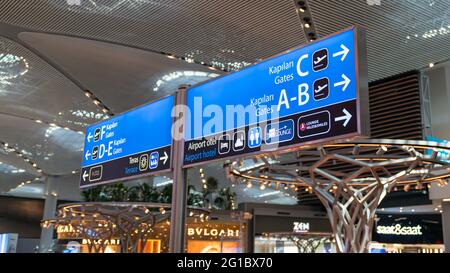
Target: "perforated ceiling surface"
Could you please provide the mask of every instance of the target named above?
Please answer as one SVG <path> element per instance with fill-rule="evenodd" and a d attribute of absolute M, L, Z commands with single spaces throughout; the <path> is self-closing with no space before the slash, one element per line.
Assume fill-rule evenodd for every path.
<path fill-rule="evenodd" d="M 47 174 L 66 174 L 79 167 L 83 136 L 77 133 L 33 121 L 38 119 L 79 130 L 102 117 L 101 112 L 83 93 L 79 85 L 88 88 L 112 110 L 117 113 L 173 92 L 180 83 L 195 83 L 203 80 L 202 76 L 193 77 L 189 74 L 175 74 L 179 72 L 192 71 L 211 72 L 205 67 L 167 58 L 159 53 L 171 54 L 200 63 L 204 63 L 228 70 L 234 70 L 306 42 L 301 22 L 295 9 L 294 0 L 265 0 L 261 1 L 227 0 L 0 0 L 0 30 L 4 32 L 8 28 L 24 31 L 21 35 L 1 33 L 0 44 L 0 141 L 8 141 L 27 151 Z M 379 1 L 373 0 L 308 0 L 319 36 L 325 36 L 351 25 L 361 25 L 367 28 L 369 79 L 376 80 L 450 58 L 450 0 L 381 0 L 379 5 L 368 5 Z M 16 42 L 22 42 L 52 61 L 78 82 L 78 86 L 49 64 Z M 2 175 L 0 169 L 0 186 L 6 178 L 10 183 L 25 179 L 25 174 L 9 173 Z M 20 164 L 8 154 L 2 154 L 5 164 L 21 169 Z M 33 170 L 26 170 L 26 175 L 34 176 Z"/>
<path fill-rule="evenodd" d="M 227 68 L 238 68 L 247 63 L 252 63 L 261 58 L 265 58 L 300 44 L 305 41 L 297 14 L 292 0 L 247 1 L 237 0 L 91 0 L 70 1 L 62 0 L 29 0 L 25 1 L 9 0 L 1 0 L 0 5 L 0 21 L 6 23 L 28 28 L 32 30 L 71 35 L 120 43 L 160 52 L 164 52 L 194 59 L 199 62 L 203 61 Z"/>
<path fill-rule="evenodd" d="M 163 55 L 147 51 L 108 43 L 57 35 L 37 33 L 23 32 L 19 34 L 19 38 L 62 67 L 68 73 L 74 77 L 90 90 L 115 113 L 120 113 L 149 102 L 174 93 L 181 84 L 194 84 L 217 76 L 224 72 L 217 70 L 213 71 L 202 65 L 192 64 L 174 59 L 169 59 Z"/>
<path fill-rule="evenodd" d="M 367 32 L 369 77 L 374 80 L 425 67 L 431 63 L 439 62 L 450 58 L 450 0 L 381 0 L 379 5 L 368 5 L 377 1 L 355 0 L 308 0 L 319 36 L 325 36 L 352 25 L 359 25 L 365 27 Z"/>
<path fill-rule="evenodd" d="M 39 58 L 27 49 L 13 41 L 0 37 L 0 113 L 46 121 L 51 123 L 54 122 L 62 126 L 66 126 L 80 131 L 86 125 L 103 118 L 103 116 L 91 101 L 84 96 L 82 91 L 54 68 Z"/>

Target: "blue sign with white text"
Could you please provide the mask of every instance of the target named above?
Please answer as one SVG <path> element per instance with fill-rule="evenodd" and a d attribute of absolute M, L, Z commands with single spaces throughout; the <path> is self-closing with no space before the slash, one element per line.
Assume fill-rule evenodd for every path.
<path fill-rule="evenodd" d="M 103 184 L 109 181 L 124 178 L 147 174 L 153 171 L 159 171 L 169 169 L 172 139 L 171 133 L 172 127 L 172 119 L 171 112 L 174 105 L 174 97 L 171 96 L 143 106 L 88 127 L 86 131 L 85 145 L 83 154 L 81 180 L 81 186 L 91 186 L 95 184 Z"/>
<path fill-rule="evenodd" d="M 238 71 L 189 88 L 187 94 L 187 105 L 191 112 L 188 116 L 185 134 L 185 166 L 214 159 L 230 157 L 262 151 L 264 145 L 276 145 L 285 146 L 316 142 L 341 136 L 361 135 L 359 98 L 361 89 L 368 83 L 360 81 L 360 73 L 365 70 L 365 63 L 360 60 L 359 50 L 365 49 L 358 39 L 358 27 L 350 29 L 269 59 Z M 229 153 L 217 153 L 212 150 L 218 141 L 212 141 L 211 138 L 218 140 L 222 134 L 232 135 L 237 130 L 244 130 L 248 145 L 244 150 L 229 149 Z M 262 143 L 254 142 L 255 130 L 256 126 L 260 126 Z M 291 129 L 282 131 L 284 127 Z"/>

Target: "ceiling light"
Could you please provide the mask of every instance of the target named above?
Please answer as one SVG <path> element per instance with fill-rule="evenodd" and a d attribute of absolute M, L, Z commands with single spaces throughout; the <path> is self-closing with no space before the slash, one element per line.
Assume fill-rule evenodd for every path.
<path fill-rule="evenodd" d="M 247 188 L 252 188 L 252 183 L 250 182 L 247 183 Z"/>
<path fill-rule="evenodd" d="M 97 105 L 101 104 L 100 103 L 100 101 L 96 100 L 94 100 L 93 103 Z"/>
<path fill-rule="evenodd" d="M 86 90 L 85 95 L 90 98 L 92 95 L 88 90 L 87 92 Z"/>
<path fill-rule="evenodd" d="M 430 63 L 429 66 L 429 68 L 433 68 L 434 67 L 434 63 Z"/>
<path fill-rule="evenodd" d="M 306 23 L 305 22 L 304 27 L 308 29 L 309 28 L 312 26 L 308 23 Z"/>
<path fill-rule="evenodd" d="M 172 55 L 167 55 L 167 58 L 172 59 L 176 59 L 176 57 Z"/>
<path fill-rule="evenodd" d="M 42 123 L 42 121 L 40 120 L 36 120 L 37 123 Z"/>
<path fill-rule="evenodd" d="M 265 190 L 266 188 L 267 187 L 263 184 L 261 184 L 260 188 L 261 190 Z"/>

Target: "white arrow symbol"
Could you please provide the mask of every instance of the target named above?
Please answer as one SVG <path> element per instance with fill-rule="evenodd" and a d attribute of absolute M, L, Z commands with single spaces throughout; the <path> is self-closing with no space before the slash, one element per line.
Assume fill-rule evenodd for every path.
<path fill-rule="evenodd" d="M 351 83 L 351 80 L 344 74 L 342 74 L 342 79 L 343 77 L 344 81 L 338 82 L 334 84 L 334 87 L 343 86 L 342 91 L 345 91 L 350 83 Z"/>
<path fill-rule="evenodd" d="M 82 176 L 84 182 L 85 180 L 86 182 L 86 179 L 88 175 L 87 171 L 85 170 Z"/>
<path fill-rule="evenodd" d="M 88 150 L 85 155 L 85 159 L 88 160 L 88 159 L 91 154 L 89 151 L 90 150 Z"/>
<path fill-rule="evenodd" d="M 333 54 L 333 57 L 337 57 L 342 55 L 341 61 L 344 61 L 350 51 L 345 45 L 341 44 L 340 48 L 343 50 Z"/>
<path fill-rule="evenodd" d="M 91 138 L 92 139 L 93 136 L 90 131 L 87 137 L 88 142 L 90 142 Z"/>
<path fill-rule="evenodd" d="M 345 123 L 344 121 L 343 125 L 345 128 L 350 120 L 351 120 L 352 116 L 350 112 L 348 112 L 344 107 L 343 112 L 345 115 L 346 116 L 337 117 L 335 118 L 335 122 L 337 122 L 345 120 Z"/>
<path fill-rule="evenodd" d="M 164 156 L 159 159 L 164 162 L 162 163 L 165 164 L 166 164 L 166 163 L 168 159 L 168 153 L 167 155 L 166 151 L 164 151 Z"/>

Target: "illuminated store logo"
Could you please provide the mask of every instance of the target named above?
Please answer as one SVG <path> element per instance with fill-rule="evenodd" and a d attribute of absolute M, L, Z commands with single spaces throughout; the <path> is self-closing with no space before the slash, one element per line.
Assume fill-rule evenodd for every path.
<path fill-rule="evenodd" d="M 408 235 L 415 236 L 422 235 L 422 230 L 421 232 L 422 227 L 419 225 L 411 227 L 412 226 L 405 226 L 403 227 L 399 224 L 397 224 L 393 226 L 377 226 L 377 231 L 375 231 L 379 234 L 392 235 Z"/>
<path fill-rule="evenodd" d="M 91 244 L 98 245 L 120 245 L 120 240 L 116 239 L 106 240 L 98 239 L 94 240 L 88 239 L 82 239 L 82 244 L 85 245 L 93 245 Z"/>
<path fill-rule="evenodd" d="M 233 237 L 239 237 L 239 230 L 227 229 L 218 229 L 198 228 L 188 228 L 188 236 L 195 236 L 193 235 L 202 236 L 214 236 Z"/>
<path fill-rule="evenodd" d="M 76 233 L 76 231 L 72 226 L 66 225 L 64 226 L 58 226 L 57 228 L 57 232 L 58 234 L 63 233 Z"/>
<path fill-rule="evenodd" d="M 299 222 L 294 222 L 293 225 L 294 223 L 293 231 L 297 233 L 309 232 L 310 228 L 310 224 L 309 223 Z"/>

